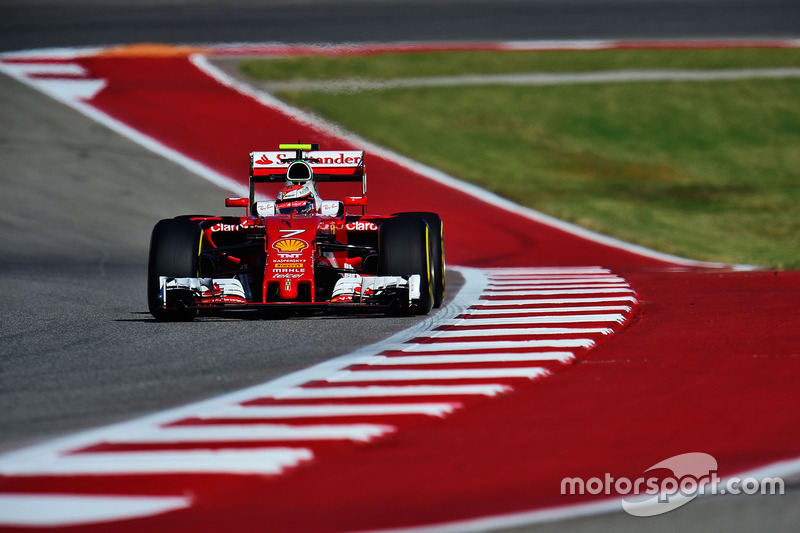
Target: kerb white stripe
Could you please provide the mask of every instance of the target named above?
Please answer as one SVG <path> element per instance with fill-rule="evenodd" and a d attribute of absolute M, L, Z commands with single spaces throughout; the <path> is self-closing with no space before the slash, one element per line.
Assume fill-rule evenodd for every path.
<path fill-rule="evenodd" d="M 579 284 L 588 283 L 600 285 L 622 283 L 627 283 L 625 279 L 620 277 L 598 277 L 594 278 L 582 277 L 563 277 L 550 276 L 543 278 L 515 278 L 491 279 L 489 287 L 496 287 L 520 285 L 544 285 L 556 283 L 565 284 Z"/>
<path fill-rule="evenodd" d="M 475 305 L 480 307 L 493 306 L 500 306 L 505 307 L 517 305 L 520 306 L 544 304 L 546 305 L 561 304 L 603 303 L 626 302 L 635 303 L 636 299 L 632 296 L 606 296 L 608 297 L 586 298 L 579 297 L 538 299 L 539 298 L 517 299 L 489 300 L 481 300 Z"/>
<path fill-rule="evenodd" d="M 283 441 L 300 440 L 347 440 L 366 441 L 393 432 L 396 428 L 387 425 L 369 424 L 325 425 L 297 426 L 278 424 L 259 424 L 229 425 L 212 425 L 180 426 L 163 428 L 153 431 L 142 431 L 129 434 L 118 434 L 107 440 L 111 443 L 171 443 L 196 442 L 264 441 L 279 440 Z"/>
<path fill-rule="evenodd" d="M 576 306 L 572 307 L 526 308 L 522 309 L 518 308 L 484 309 L 471 309 L 466 312 L 470 315 L 489 315 L 522 314 L 531 315 L 538 314 L 567 313 L 584 312 L 605 312 L 612 311 L 627 312 L 631 311 L 631 306 L 599 306 L 595 307 L 585 306 Z"/>
<path fill-rule="evenodd" d="M 54 456 L 49 460 L 42 460 L 21 465 L 17 468 L 12 464 L 3 465 L 2 473 L 7 475 L 24 476 L 47 475 L 114 474 L 191 473 L 278 474 L 286 468 L 294 466 L 300 462 L 312 458 L 312 451 L 302 448 L 276 448 L 250 450 L 199 450 L 93 453 L 84 453 L 61 456 Z"/>
<path fill-rule="evenodd" d="M 541 268 L 533 267 L 531 268 L 509 268 L 487 269 L 486 273 L 489 279 L 522 276 L 568 275 L 611 275 L 611 270 L 600 267 L 573 267 Z"/>
<path fill-rule="evenodd" d="M 612 322 L 620 323 L 626 318 L 621 314 L 597 314 L 595 315 L 566 315 L 511 317 L 485 318 L 468 318 L 455 319 L 448 321 L 445 325 L 460 325 L 471 326 L 494 325 L 501 326 L 507 324 L 556 324 L 579 323 Z"/>
<path fill-rule="evenodd" d="M 76 80 L 66 79 L 37 79 L 30 82 L 38 88 L 56 99 L 62 101 L 89 100 L 98 94 L 106 85 L 105 80 L 80 79 Z"/>
<path fill-rule="evenodd" d="M 588 339 L 538 339 L 536 340 L 519 340 L 456 342 L 435 342 L 412 345 L 404 349 L 403 352 L 440 352 L 444 351 L 455 352 L 461 352 L 471 350 L 491 349 L 496 350 L 523 348 L 589 348 L 595 345 L 595 341 Z"/>
<path fill-rule="evenodd" d="M 610 334 L 614 331 L 609 328 L 557 328 L 534 327 L 530 328 L 497 328 L 475 329 L 453 329 L 435 332 L 428 337 L 432 339 L 484 337 L 517 336 L 560 335 Z M 488 324 L 492 324 L 493 320 L 489 319 Z"/>
<path fill-rule="evenodd" d="M 32 527 L 42 527 L 65 526 L 131 519 L 160 514 L 189 507 L 192 503 L 188 496 L 115 496 L 97 495 L 31 494 L 0 494 L 0 525 L 5 526 Z"/>
<path fill-rule="evenodd" d="M 237 407 L 213 415 L 213 418 L 232 419 L 272 419 L 351 416 L 396 415 L 424 415 L 441 417 L 452 412 L 462 405 L 457 402 L 449 403 L 422 403 L 364 404 L 310 405 L 286 405 Z"/>
<path fill-rule="evenodd" d="M 493 396 L 510 391 L 510 387 L 500 384 L 487 384 L 483 385 L 428 385 L 348 387 L 329 387 L 297 388 L 275 396 L 276 399 L 312 399 L 363 398 L 367 397 L 374 398 L 381 398 L 415 396 L 457 396 L 468 395 Z"/>
<path fill-rule="evenodd" d="M 567 362 L 575 358 L 573 352 L 560 351 L 556 352 L 507 353 L 465 354 L 451 354 L 404 356 L 376 356 L 364 363 L 370 365 L 413 365 L 494 362 L 554 361 Z"/>
<path fill-rule="evenodd" d="M 541 289 L 521 291 L 505 291 L 501 292 L 493 291 L 486 291 L 495 296 L 528 296 L 532 297 L 541 296 L 566 295 L 575 294 L 633 294 L 633 290 L 627 288 L 604 288 L 570 289 L 546 290 Z"/>
<path fill-rule="evenodd" d="M 585 283 L 565 284 L 561 283 L 547 284 L 514 283 L 516 284 L 508 284 L 500 286 L 489 286 L 486 291 L 488 293 L 503 293 L 507 291 L 520 290 L 524 289 L 535 290 L 573 289 L 589 289 L 596 288 L 600 289 L 613 288 L 631 289 L 627 283 Z"/>
<path fill-rule="evenodd" d="M 522 368 L 493 368 L 446 370 L 379 370 L 343 371 L 331 377 L 328 381 L 335 382 L 380 381 L 394 381 L 407 380 L 412 381 L 462 379 L 485 379 L 519 377 L 533 378 L 545 375 L 547 370 L 537 367 L 524 367 Z"/>
<path fill-rule="evenodd" d="M 50 63 L 32 62 L 30 63 L 5 63 L 4 68 L 18 75 L 31 76 L 41 75 L 62 76 L 83 76 L 87 74 L 86 70 L 80 65 L 76 63 Z"/>

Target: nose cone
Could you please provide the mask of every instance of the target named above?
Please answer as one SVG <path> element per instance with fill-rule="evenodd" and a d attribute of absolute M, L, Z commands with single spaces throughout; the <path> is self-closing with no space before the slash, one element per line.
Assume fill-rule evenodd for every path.
<path fill-rule="evenodd" d="M 279 295 L 280 299 L 285 300 L 295 300 L 298 296 L 298 284 L 294 281 L 290 279 L 286 279 L 285 282 L 281 283 L 279 290 Z"/>

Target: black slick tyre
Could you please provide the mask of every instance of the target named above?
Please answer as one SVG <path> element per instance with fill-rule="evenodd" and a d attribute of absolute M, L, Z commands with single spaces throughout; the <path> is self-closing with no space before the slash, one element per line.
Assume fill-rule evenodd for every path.
<path fill-rule="evenodd" d="M 162 220 L 157 223 L 152 231 L 148 265 L 147 290 L 148 311 L 159 321 L 191 321 L 197 314 L 197 310 L 187 308 L 179 302 L 167 302 L 168 306 L 165 308 L 159 294 L 159 276 L 166 276 L 171 278 L 184 277 L 198 277 L 201 236 L 201 229 L 198 223 L 183 217 Z"/>
<path fill-rule="evenodd" d="M 431 263 L 433 292 L 433 308 L 440 308 L 445 296 L 445 274 L 446 272 L 444 242 L 443 223 L 439 215 L 431 212 L 408 212 L 395 214 L 404 218 L 410 218 L 414 217 L 423 219 L 427 224 L 429 229 L 428 233 L 429 241 L 429 254 Z"/>
<path fill-rule="evenodd" d="M 432 308 L 434 299 L 431 261 L 430 260 L 430 231 L 427 223 L 421 217 L 400 215 L 384 221 L 381 225 L 379 235 L 379 276 L 402 276 L 406 277 L 416 274 L 420 275 L 420 298 L 416 311 L 420 314 L 428 314 Z"/>

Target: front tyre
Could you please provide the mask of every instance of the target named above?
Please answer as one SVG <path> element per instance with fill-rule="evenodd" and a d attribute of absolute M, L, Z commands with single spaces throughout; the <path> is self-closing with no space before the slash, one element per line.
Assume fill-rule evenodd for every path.
<path fill-rule="evenodd" d="M 151 237 L 148 267 L 147 290 L 148 307 L 151 314 L 159 321 L 190 321 L 197 315 L 197 310 L 187 308 L 178 301 L 168 301 L 165 308 L 159 294 L 160 290 L 159 279 L 162 276 L 173 278 L 199 276 L 199 261 L 202 232 L 199 224 L 187 218 L 181 217 L 159 221 L 154 228 Z"/>
<path fill-rule="evenodd" d="M 379 276 L 399 276 L 408 277 L 416 274 L 420 274 L 420 299 L 415 310 L 420 314 L 428 314 L 432 308 L 434 300 L 433 277 L 432 265 L 430 257 L 430 230 L 425 220 L 417 216 L 406 216 L 400 215 L 384 221 L 381 225 L 379 235 Z"/>
<path fill-rule="evenodd" d="M 445 275 L 446 271 L 445 262 L 443 223 L 439 215 L 432 212 L 408 212 L 406 213 L 398 213 L 394 216 L 413 217 L 417 217 L 422 219 L 428 224 L 429 230 L 429 252 L 432 270 L 433 298 L 433 308 L 440 308 L 445 296 Z"/>

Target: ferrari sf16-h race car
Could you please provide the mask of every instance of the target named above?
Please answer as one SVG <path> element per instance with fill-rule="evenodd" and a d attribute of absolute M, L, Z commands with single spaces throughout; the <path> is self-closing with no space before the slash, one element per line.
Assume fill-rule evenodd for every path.
<path fill-rule="evenodd" d="M 165 321 L 190 320 L 202 313 L 230 309 L 351 309 L 424 314 L 441 305 L 445 289 L 445 272 L 443 226 L 438 214 L 426 212 L 406 212 L 386 216 L 366 215 L 366 175 L 362 151 L 320 151 L 317 144 L 281 144 L 278 151 L 250 152 L 250 198 L 226 198 L 225 206 L 245 208 L 245 216 L 186 215 L 159 221 L 153 229 L 150 245 L 147 287 L 148 309 L 156 319 Z M 323 201 L 317 193 L 318 182 L 361 182 L 360 196 L 345 196 L 342 201 Z M 274 191 L 277 183 L 283 185 L 276 197 Z M 272 183 L 272 196 L 263 195 Z"/>

